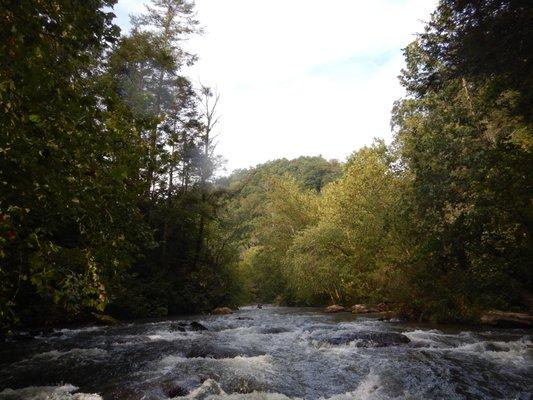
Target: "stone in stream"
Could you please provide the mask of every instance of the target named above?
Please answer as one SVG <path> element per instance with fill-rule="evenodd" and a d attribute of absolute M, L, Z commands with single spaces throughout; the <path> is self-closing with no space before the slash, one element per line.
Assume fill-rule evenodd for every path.
<path fill-rule="evenodd" d="M 211 314 L 216 315 L 224 315 L 233 314 L 233 311 L 228 307 L 219 307 L 212 310 Z"/>
<path fill-rule="evenodd" d="M 352 305 L 351 312 L 355 314 L 376 313 L 382 311 L 384 311 L 377 308 L 371 307 L 367 305 L 361 304 L 357 304 L 353 306 Z"/>
<path fill-rule="evenodd" d="M 194 321 L 190 323 L 189 326 L 192 331 L 204 331 L 208 330 L 205 326 L 200 323 Z"/>
<path fill-rule="evenodd" d="M 215 380 L 211 379 L 207 379 L 202 385 L 191 392 L 184 398 L 190 399 L 203 400 L 209 398 L 210 396 L 225 395 L 225 393 L 220 386 Z M 179 396 L 174 398 L 176 399 L 182 397 Z"/>
<path fill-rule="evenodd" d="M 291 331 L 289 328 L 273 326 L 274 327 L 263 327 L 260 329 L 260 333 L 265 334 L 275 334 L 291 332 Z"/>
<path fill-rule="evenodd" d="M 329 313 L 335 313 L 342 312 L 346 310 L 345 307 L 344 307 L 340 305 L 331 305 L 325 308 L 324 312 Z"/>
<path fill-rule="evenodd" d="M 391 322 L 399 322 L 400 320 L 398 313 L 391 311 L 386 311 L 378 313 L 378 321 Z"/>
<path fill-rule="evenodd" d="M 354 341 L 355 347 L 381 347 L 394 346 L 402 344 L 406 344 L 410 342 L 410 338 L 400 333 L 390 332 L 355 331 L 357 332 L 337 332 L 330 336 L 325 336 L 319 340 L 319 341 L 335 345 L 340 345 L 347 344 Z"/>
<path fill-rule="evenodd" d="M 222 359 L 231 359 L 239 356 L 250 357 L 265 355 L 263 351 L 252 349 L 235 348 L 230 346 L 206 341 L 196 341 L 184 352 L 186 358 L 199 358 Z"/>
<path fill-rule="evenodd" d="M 186 330 L 185 326 L 187 325 L 184 323 L 171 323 L 169 327 L 170 330 L 173 331 L 185 332 Z"/>
<path fill-rule="evenodd" d="M 175 323 L 175 322 L 170 324 L 169 329 L 172 331 L 186 332 L 187 331 L 204 331 L 208 330 L 205 326 L 198 322 L 194 321 L 191 321 L 193 322 L 186 324 L 188 323 L 181 322 Z"/>
<path fill-rule="evenodd" d="M 165 393 L 168 398 L 172 398 L 181 396 L 185 396 L 187 394 L 187 390 L 186 390 L 182 387 L 178 385 L 176 385 L 172 382 L 166 382 L 163 386 L 163 387 Z"/>

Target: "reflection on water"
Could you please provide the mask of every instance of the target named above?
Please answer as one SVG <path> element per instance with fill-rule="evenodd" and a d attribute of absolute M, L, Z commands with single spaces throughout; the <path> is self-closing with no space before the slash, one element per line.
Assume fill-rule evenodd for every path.
<path fill-rule="evenodd" d="M 92 327 L 74 330 L 65 329 L 50 335 L 23 342 L 0 344 L 0 399 L 55 399 L 60 400 L 205 398 L 256 399 L 284 399 L 288 398 L 323 399 L 530 399 L 533 391 L 533 349 L 529 332 L 518 330 L 461 330 L 453 328 L 384 323 L 370 317 L 356 317 L 346 313 L 331 316 L 312 309 L 266 307 L 261 310 L 247 307 L 230 316 L 199 316 L 179 320 L 131 324 L 119 327 Z M 202 331 L 188 323 L 194 319 L 209 329 Z"/>

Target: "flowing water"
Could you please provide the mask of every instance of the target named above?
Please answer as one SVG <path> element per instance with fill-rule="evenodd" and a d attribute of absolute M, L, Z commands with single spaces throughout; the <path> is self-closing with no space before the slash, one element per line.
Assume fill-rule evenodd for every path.
<path fill-rule="evenodd" d="M 529 332 L 518 330 L 468 330 L 464 328 L 438 327 L 381 322 L 371 317 L 357 317 L 347 313 L 328 315 L 312 309 L 266 307 L 261 310 L 249 307 L 227 316 L 198 316 L 166 321 L 135 323 L 117 327 L 91 327 L 61 330 L 26 341 L 0 343 L 0 399 L 56 400 L 145 399 L 189 398 L 196 399 L 283 399 L 292 398 L 315 399 L 531 399 L 533 389 L 533 349 Z M 200 322 L 208 330 L 197 330 L 199 326 L 189 324 L 193 320 Z"/>

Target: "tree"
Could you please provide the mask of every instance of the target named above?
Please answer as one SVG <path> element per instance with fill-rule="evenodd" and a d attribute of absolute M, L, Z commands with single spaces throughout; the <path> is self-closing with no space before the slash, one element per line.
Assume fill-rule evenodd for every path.
<path fill-rule="evenodd" d="M 411 82 L 419 88 L 418 93 L 425 88 L 437 89 L 448 80 L 457 78 L 481 83 L 490 80 L 492 84 L 491 96 L 497 97 L 504 91 L 511 90 L 517 93 L 512 112 L 523 117 L 531 124 L 533 113 L 531 109 L 533 77 L 533 7 L 528 0 L 485 0 L 481 1 L 469 0 L 441 0 L 438 6 L 420 39 L 419 44 L 429 63 L 424 63 L 424 76 L 417 74 Z"/>
<path fill-rule="evenodd" d="M 518 59 L 505 49 L 510 38 L 527 47 L 530 42 L 524 22 L 531 7 L 521 2 L 456 2 L 442 1 L 425 33 L 406 49 L 407 68 L 402 75 L 402 81 L 408 90 L 408 97 L 396 105 L 393 120 L 396 131 L 396 140 L 404 165 L 413 176 L 413 217 L 421 233 L 420 242 L 410 261 L 412 268 L 405 271 L 417 300 L 408 297 L 405 305 L 414 315 L 449 320 L 473 319 L 480 310 L 489 307 L 518 307 L 531 282 L 531 167 L 531 128 L 528 115 L 522 108 L 525 98 L 516 80 L 522 80 L 523 88 L 527 87 L 530 78 L 523 68 L 530 58 Z M 502 60 L 489 53 L 487 63 L 481 62 L 482 43 L 493 43 L 492 49 Z M 525 11 L 515 27 L 509 24 L 509 18 L 521 10 Z M 508 58 L 508 70 L 499 63 Z M 498 26 L 507 28 L 497 34 Z"/>
<path fill-rule="evenodd" d="M 138 35 L 148 36 L 150 45 L 157 49 L 156 57 L 152 59 L 147 78 L 140 81 L 141 90 L 146 91 L 151 100 L 149 109 L 159 121 L 163 121 L 164 115 L 174 104 L 176 80 L 178 72 L 183 65 L 192 65 L 197 57 L 184 51 L 179 42 L 191 34 L 196 32 L 196 27 L 198 23 L 193 17 L 193 3 L 186 0 L 152 0 L 151 5 L 146 6 L 146 13 L 132 18 L 133 27 L 133 37 Z M 159 125 L 155 124 L 149 132 L 149 147 L 150 161 L 147 171 L 148 190 L 155 191 L 156 179 L 154 175 L 157 169 L 157 164 L 159 137 Z"/>
<path fill-rule="evenodd" d="M 293 298 L 287 280 L 287 271 L 286 254 L 294 238 L 300 231 L 313 222 L 316 217 L 316 195 L 308 190 L 302 190 L 294 179 L 287 176 L 283 178 L 270 177 L 261 214 L 254 221 L 249 244 L 243 255 L 243 267 L 248 270 L 256 296 L 263 301 L 272 301 L 282 297 L 284 301 L 291 302 Z"/>
<path fill-rule="evenodd" d="M 292 276 L 290 282 L 307 302 L 320 303 L 327 299 L 333 303 L 345 303 L 365 301 L 384 301 L 386 297 L 382 285 L 388 273 L 387 268 L 393 266 L 402 243 L 398 233 L 398 213 L 397 208 L 402 193 L 405 178 L 401 174 L 397 174 L 392 167 L 393 157 L 383 142 L 377 142 L 373 146 L 359 150 L 349 157 L 343 177 L 327 186 L 323 191 L 320 202 L 318 223 L 306 229 L 298 235 L 289 251 Z"/>
<path fill-rule="evenodd" d="M 137 237 L 143 235 L 143 223 L 134 224 L 131 217 L 139 214 L 136 205 L 136 186 L 129 187 L 129 176 L 134 176 L 137 165 L 129 155 L 136 153 L 136 145 L 129 142 L 129 132 L 107 123 L 109 117 L 100 101 L 107 97 L 107 92 L 99 83 L 102 55 L 117 38 L 118 29 L 112 22 L 113 14 L 102 10 L 115 2 L 93 0 L 74 7 L 68 1 L 4 2 L 2 9 L 1 51 L 5 55 L 0 62 L 2 111 L 0 118 L 2 125 L 0 167 L 1 184 L 0 207 L 2 236 L 0 240 L 1 320 L 4 326 L 19 318 L 26 321 L 47 315 L 51 318 L 65 311 L 75 314 L 86 308 L 102 310 L 108 301 L 107 285 L 112 276 L 118 273 L 131 262 Z"/>
<path fill-rule="evenodd" d="M 225 205 L 220 214 L 221 228 L 220 246 L 232 254 L 232 262 L 239 273 L 242 285 L 248 288 L 243 297 L 248 299 L 252 298 L 262 301 L 272 301 L 276 299 L 290 303 L 297 300 L 288 284 L 289 265 L 287 263 L 287 251 L 298 232 L 311 223 L 316 212 L 316 195 L 325 185 L 341 175 L 341 165 L 336 161 L 327 161 L 320 157 L 301 157 L 293 160 L 280 159 L 263 164 L 249 170 L 238 170 L 228 177 L 220 178 L 216 182 L 219 188 L 227 191 Z"/>

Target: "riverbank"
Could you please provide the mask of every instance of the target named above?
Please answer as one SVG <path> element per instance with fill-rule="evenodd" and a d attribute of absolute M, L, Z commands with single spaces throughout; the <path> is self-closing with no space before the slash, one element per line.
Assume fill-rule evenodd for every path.
<path fill-rule="evenodd" d="M 490 310 L 481 314 L 477 320 L 469 321 L 463 325 L 470 325 L 474 324 L 503 328 L 518 328 L 529 329 L 533 328 L 533 314 L 524 312 L 514 312 L 495 310 Z M 322 310 L 326 313 L 337 313 L 348 312 L 359 315 L 371 315 L 379 318 L 385 321 L 411 321 L 406 316 L 391 310 L 384 304 L 380 304 L 373 306 L 362 304 L 356 304 L 351 307 L 345 307 L 341 305 L 335 304 L 326 307 Z"/>

